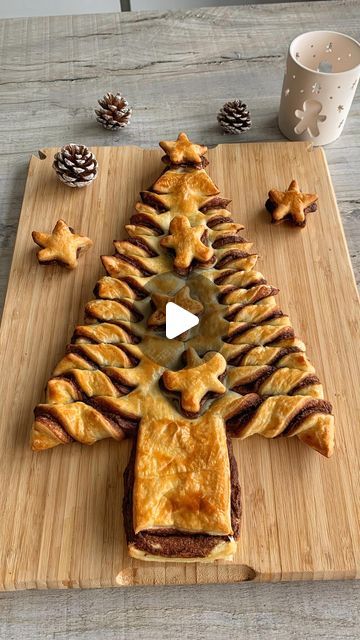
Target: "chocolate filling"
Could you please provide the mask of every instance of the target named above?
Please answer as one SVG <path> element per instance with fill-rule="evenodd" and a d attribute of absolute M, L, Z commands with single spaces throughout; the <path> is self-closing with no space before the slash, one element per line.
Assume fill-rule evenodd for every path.
<path fill-rule="evenodd" d="M 138 549 L 152 555 L 177 558 L 185 558 L 206 557 L 219 543 L 229 541 L 230 536 L 217 536 L 205 534 L 192 534 L 179 532 L 172 529 L 166 529 L 145 531 L 135 534 L 133 527 L 133 491 L 135 476 L 136 441 L 135 440 L 129 462 L 124 474 L 124 489 L 123 510 L 125 531 L 128 544 L 132 544 Z M 231 521 L 233 532 L 233 536 L 236 540 L 240 534 L 241 500 L 237 466 L 233 453 L 231 440 L 227 437 L 227 442 L 230 467 L 231 491 Z"/>
<path fill-rule="evenodd" d="M 293 328 L 291 327 L 284 327 L 286 328 L 282 329 L 276 337 L 263 345 L 264 346 L 276 346 L 278 342 L 286 339 L 290 339 L 295 337 L 295 333 Z"/>
<path fill-rule="evenodd" d="M 218 225 L 229 222 L 235 222 L 229 213 L 229 216 L 215 216 L 211 218 L 207 221 L 207 226 L 212 229 Z"/>
<path fill-rule="evenodd" d="M 138 226 L 142 226 L 142 227 L 150 229 L 154 231 L 159 235 L 163 235 L 163 231 L 160 225 L 158 225 L 154 222 L 150 216 L 144 213 L 136 213 L 131 216 L 130 220 L 131 224 Z"/>
<path fill-rule="evenodd" d="M 271 337 L 268 342 L 264 342 L 261 344 L 253 344 L 249 345 L 249 351 L 254 347 L 269 347 L 271 346 L 276 347 L 278 343 L 282 340 L 287 340 L 295 337 L 295 333 L 293 327 L 286 327 L 280 330 L 277 336 L 271 340 Z M 248 330 L 262 325 L 264 323 L 260 322 L 257 326 L 256 324 L 251 325 L 249 324 L 245 327 L 240 327 L 234 331 L 228 336 L 223 336 L 223 341 L 231 344 L 234 339 L 235 338 Z M 247 352 L 242 350 L 241 355 L 243 355 Z"/>
<path fill-rule="evenodd" d="M 66 348 L 66 353 L 73 353 L 79 356 L 86 362 L 91 365 L 95 369 L 100 369 L 100 365 L 97 364 L 85 351 L 84 347 L 80 344 L 69 344 Z M 137 366 L 139 364 L 140 360 L 131 353 L 123 346 L 116 346 L 120 351 L 124 352 L 133 367 Z"/>
<path fill-rule="evenodd" d="M 149 296 L 149 293 L 131 277 L 124 277 L 118 280 L 123 282 L 129 286 L 135 295 L 135 300 L 140 300 L 144 299 Z M 101 295 L 100 292 L 101 287 L 101 283 L 98 282 L 95 287 L 93 291 L 95 297 L 99 299 L 106 299 L 115 300 L 123 302 L 123 297 L 119 298 L 109 297 L 105 295 Z"/>
<path fill-rule="evenodd" d="M 167 211 L 168 209 L 161 201 L 157 195 L 157 194 L 150 191 L 143 191 L 139 193 L 143 203 L 148 205 L 155 209 L 158 213 L 163 213 Z"/>
<path fill-rule="evenodd" d="M 234 251 L 230 251 L 226 254 L 218 261 L 216 265 L 216 269 L 221 269 L 227 265 L 230 262 L 234 260 L 247 258 L 253 256 L 257 255 L 255 254 L 251 254 L 247 252 L 239 250 L 232 250 Z"/>
<path fill-rule="evenodd" d="M 79 356 L 80 357 L 94 369 L 98 369 L 100 368 L 98 364 L 91 359 L 84 351 L 81 345 L 77 345 L 69 344 L 66 348 L 66 353 L 73 353 Z"/>
<path fill-rule="evenodd" d="M 233 390 L 242 395 L 245 395 L 251 393 L 257 393 L 262 384 L 276 371 L 276 367 L 267 366 L 266 370 L 262 372 L 260 371 L 254 373 L 251 380 L 250 378 L 247 383 L 238 385 L 231 388 Z"/>
<path fill-rule="evenodd" d="M 261 373 L 255 372 L 249 380 L 244 384 L 239 384 L 231 389 L 244 396 L 248 393 L 258 393 L 261 386 L 275 371 L 280 371 L 275 366 L 266 365 L 266 370 Z M 287 394 L 288 395 L 296 396 L 299 391 L 312 384 L 320 384 L 320 381 L 318 377 L 314 375 L 308 375 L 300 382 L 293 387 Z"/>
<path fill-rule="evenodd" d="M 116 411 L 114 407 L 108 408 L 108 401 L 104 398 L 98 397 L 94 398 L 87 398 L 86 404 L 88 404 L 100 412 L 112 425 L 116 427 L 119 432 L 126 437 L 132 437 L 136 432 L 140 421 L 140 417 L 126 415 Z"/>
<path fill-rule="evenodd" d="M 320 382 L 319 378 L 315 375 L 307 375 L 303 380 L 293 387 L 293 388 L 290 393 L 291 395 L 295 395 L 299 392 L 298 391 L 310 385 L 316 384 L 320 384 Z"/>
<path fill-rule="evenodd" d="M 123 254 L 121 254 L 115 253 L 114 256 L 118 259 L 133 266 L 139 270 L 141 274 L 142 275 L 146 277 L 148 276 L 155 275 L 156 272 L 154 272 L 144 266 L 140 260 L 132 256 L 127 256 Z"/>
<path fill-rule="evenodd" d="M 226 320 L 231 321 L 235 318 L 238 312 L 245 307 L 248 306 L 254 305 L 255 303 L 268 297 L 276 295 L 279 291 L 279 290 L 267 285 L 260 288 L 256 293 L 252 299 L 242 304 L 241 302 L 234 303 L 237 307 L 229 312 L 224 316 Z"/>
<path fill-rule="evenodd" d="M 82 338 L 82 337 L 86 338 L 87 342 L 91 344 L 104 344 L 103 340 L 98 340 L 94 337 L 88 336 L 86 331 L 82 325 L 78 325 L 80 326 L 76 327 L 71 339 L 72 343 L 78 338 Z M 119 323 L 115 326 L 119 326 L 124 332 L 127 337 L 130 344 L 137 344 L 141 342 L 141 338 L 131 332 Z M 113 342 L 109 344 L 114 344 Z"/>
<path fill-rule="evenodd" d="M 233 416 L 226 421 L 227 434 L 233 435 L 237 434 L 241 428 L 245 426 L 248 423 L 264 400 L 255 394 L 249 394 L 246 398 L 246 403 L 243 404 L 241 410 Z"/>
<path fill-rule="evenodd" d="M 221 208 L 222 209 L 226 209 L 226 207 L 230 204 L 231 200 L 222 198 L 218 196 L 214 196 L 216 197 L 211 198 L 211 200 L 205 203 L 199 210 L 204 213 L 205 213 L 210 210 Z"/>
<path fill-rule="evenodd" d="M 77 396 L 76 400 L 89 404 L 89 396 L 85 393 L 76 379 L 76 378 L 72 370 L 62 375 L 61 375 L 51 379 L 61 380 L 65 380 L 71 384 L 78 397 Z M 115 377 L 115 375 L 109 376 L 111 375 L 106 374 L 112 383 L 121 395 L 126 395 L 130 393 L 136 387 L 128 385 L 121 378 L 121 376 Z"/>
<path fill-rule="evenodd" d="M 135 238 L 130 238 L 126 239 L 126 242 L 134 246 L 138 247 L 142 249 L 147 253 L 149 257 L 157 257 L 159 254 L 150 247 L 144 240 L 137 237 Z"/>
<path fill-rule="evenodd" d="M 140 419 L 133 416 L 125 416 L 124 414 L 116 413 L 114 409 L 107 411 L 107 400 L 100 398 L 89 398 L 84 395 L 83 402 L 93 407 L 102 414 L 119 434 L 120 438 L 129 436 L 132 437 L 136 432 Z M 45 412 L 41 406 L 34 409 L 36 419 L 46 423 L 59 439 L 64 442 L 71 442 L 75 440 L 65 431 L 60 422 L 56 417 L 51 415 L 51 409 L 48 405 Z"/>
<path fill-rule="evenodd" d="M 293 346 L 295 347 L 289 347 L 281 348 L 277 354 L 267 363 L 270 365 L 275 365 L 284 357 L 292 353 L 299 353 L 300 351 L 299 347 Z"/>
<path fill-rule="evenodd" d="M 243 243 L 247 243 L 248 241 L 243 237 L 239 235 L 227 235 L 229 236 L 220 237 L 215 240 L 212 244 L 213 249 L 217 249 L 229 244 Z"/>
<path fill-rule="evenodd" d="M 301 421 L 313 414 L 319 413 L 324 414 L 331 414 L 332 410 L 332 405 L 328 401 L 316 399 L 313 399 L 308 402 L 306 406 L 297 413 L 290 421 L 287 426 L 284 430 L 281 435 L 286 435 L 296 428 Z"/>
<path fill-rule="evenodd" d="M 282 311 L 278 309 L 273 310 L 271 308 L 266 314 L 265 312 L 260 322 L 251 322 L 243 323 L 242 326 L 237 327 L 231 334 L 231 338 L 241 335 L 251 329 L 261 326 L 266 326 L 268 322 L 272 320 L 283 316 L 284 315 Z M 235 313 L 236 316 L 236 312 L 241 309 L 237 309 Z"/>
<path fill-rule="evenodd" d="M 244 356 L 248 353 L 254 348 L 257 346 L 255 345 L 249 344 L 251 345 L 237 345 L 239 349 L 241 349 L 240 353 L 238 353 L 234 356 L 228 360 L 228 364 L 232 366 L 240 366 L 242 360 Z"/>
<path fill-rule="evenodd" d="M 223 284 L 226 279 L 237 272 L 233 269 L 228 269 L 223 273 L 218 276 L 215 277 L 214 282 L 216 285 L 220 285 Z"/>
<path fill-rule="evenodd" d="M 176 163 L 172 162 L 168 154 L 165 154 L 161 159 L 164 164 L 169 165 L 170 165 L 169 168 L 185 167 L 189 167 L 198 169 L 202 169 L 206 167 L 209 163 L 209 162 L 205 156 L 199 156 L 201 157 L 201 161 L 200 163 L 192 162 L 186 162 Z"/>
<path fill-rule="evenodd" d="M 271 222 L 275 224 L 279 222 L 286 221 L 290 222 L 296 226 L 304 227 L 306 223 L 305 220 L 299 223 L 295 222 L 290 212 L 289 214 L 284 217 L 281 221 L 277 221 L 273 219 Z M 269 198 L 265 204 L 265 208 L 272 214 L 278 205 Z M 311 212 L 315 212 L 317 209 L 317 203 L 315 202 L 310 205 L 303 210 L 305 215 Z"/>
<path fill-rule="evenodd" d="M 56 437 L 63 443 L 69 443 L 75 441 L 63 428 L 60 423 L 56 420 L 49 413 L 42 411 L 38 406 L 34 410 L 34 414 L 37 422 L 44 424 L 49 430 L 53 432 Z"/>

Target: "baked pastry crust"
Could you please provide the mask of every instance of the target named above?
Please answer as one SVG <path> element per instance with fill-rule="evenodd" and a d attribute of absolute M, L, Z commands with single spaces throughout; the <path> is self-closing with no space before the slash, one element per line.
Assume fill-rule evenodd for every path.
<path fill-rule="evenodd" d="M 152 554 L 148 552 L 137 548 L 135 544 L 128 545 L 128 550 L 130 557 L 144 561 L 153 561 L 189 563 L 191 562 L 202 563 L 208 563 L 217 560 L 231 560 L 236 552 L 237 544 L 235 540 L 224 541 L 222 540 L 204 557 L 201 556 L 181 557 L 168 556 L 159 554 L 159 555 Z"/>
<path fill-rule="evenodd" d="M 76 327 L 69 347 L 48 382 L 45 403 L 36 406 L 31 445 L 36 451 L 75 441 L 91 444 L 108 436 L 119 441 L 127 437 L 136 438 L 136 459 L 134 463 L 132 521 L 134 532 L 127 531 L 130 555 L 144 559 L 212 560 L 233 553 L 240 530 L 233 520 L 233 477 L 226 436 L 243 439 L 257 433 L 267 438 L 296 437 L 325 456 L 331 456 L 334 446 L 334 423 L 330 403 L 323 399 L 323 388 L 290 321 L 275 300 L 279 289 L 268 283 L 262 273 L 256 270 L 257 254 L 242 233 L 243 225 L 235 223 L 226 207 L 230 201 L 220 197 L 218 189 L 206 173 L 202 148 L 183 139 L 165 147 L 167 168 L 149 190 L 143 192 L 127 227 L 127 239 L 114 242 L 115 255 L 101 257 L 107 275 L 99 280 L 85 310 L 85 323 Z M 172 300 L 200 315 L 199 329 L 171 342 L 161 334 L 166 302 Z M 170 538 L 174 535 L 198 540 L 189 557 L 183 539 L 171 549 Z M 158 538 L 161 534 L 168 544 L 161 545 Z"/>
<path fill-rule="evenodd" d="M 273 224 L 278 224 L 286 220 L 291 221 L 295 226 L 304 227 L 306 224 L 306 214 L 313 211 L 316 211 L 317 207 L 316 203 L 319 195 L 315 194 L 301 193 L 297 180 L 292 180 L 287 190 L 283 192 L 273 188 L 269 192 L 269 198 L 266 203 L 266 207 L 271 214 Z"/>
<path fill-rule="evenodd" d="M 161 327 L 165 325 L 166 321 L 166 305 L 171 302 L 177 305 L 195 315 L 200 315 L 203 311 L 204 308 L 202 303 L 198 300 L 191 297 L 189 287 L 185 286 L 172 295 L 169 295 L 157 293 L 152 293 L 151 297 L 151 301 L 155 308 L 153 312 L 149 317 L 147 321 L 148 327 Z"/>
<path fill-rule="evenodd" d="M 179 275 L 185 275 L 193 261 L 197 261 L 197 263 L 208 263 L 213 258 L 214 250 L 206 245 L 203 240 L 205 234 L 204 227 L 200 225 L 192 227 L 186 216 L 175 216 L 170 223 L 170 234 L 159 241 L 162 247 L 170 248 L 175 251 L 174 268 Z"/>
<path fill-rule="evenodd" d="M 169 158 L 171 164 L 175 164 L 190 163 L 197 164 L 201 163 L 203 157 L 207 151 L 207 146 L 195 144 L 190 141 L 185 132 L 180 132 L 176 141 L 160 141 L 160 146 L 165 152 Z"/>
<path fill-rule="evenodd" d="M 222 417 L 216 414 L 210 418 L 200 418 L 196 423 L 179 419 L 175 421 L 159 420 L 155 417 L 144 425 L 140 426 L 137 444 L 134 493 L 134 527 L 135 533 L 146 530 L 169 528 L 179 532 L 204 533 L 212 535 L 232 535 L 230 507 L 230 471 L 225 432 Z"/>
<path fill-rule="evenodd" d="M 80 252 L 85 252 L 94 244 L 90 238 L 76 234 L 72 228 L 68 226 L 64 220 L 60 219 L 57 222 L 51 234 L 37 231 L 32 231 L 32 236 L 35 243 L 41 248 L 37 253 L 37 257 L 40 264 L 53 264 L 57 263 L 70 269 L 76 268 L 77 264 L 77 259 Z"/>
<path fill-rule="evenodd" d="M 166 370 L 163 375 L 162 380 L 166 389 L 173 392 L 177 392 L 181 394 L 180 406 L 182 413 L 188 417 L 195 417 L 199 415 L 201 407 L 202 401 L 211 394 L 213 396 L 226 393 L 226 388 L 219 378 L 225 374 L 226 368 L 226 360 L 220 353 L 214 352 L 207 352 L 202 360 L 193 348 L 189 348 L 186 353 L 187 361 L 187 365 L 184 369 L 177 371 Z"/>

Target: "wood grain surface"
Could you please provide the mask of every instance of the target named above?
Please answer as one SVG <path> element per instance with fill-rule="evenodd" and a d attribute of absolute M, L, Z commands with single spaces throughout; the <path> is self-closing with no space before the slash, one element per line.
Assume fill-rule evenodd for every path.
<path fill-rule="evenodd" d="M 109 14 L 4 20 L 0 21 L 0 56 L 1 62 L 0 92 L 1 138 L 0 163 L 0 237 L 2 250 L 0 256 L 0 295 L 5 293 L 26 176 L 28 155 L 36 152 L 39 147 L 61 146 L 68 142 L 84 143 L 90 146 L 125 145 L 156 146 L 160 138 L 169 139 L 180 129 L 186 130 L 195 139 L 215 144 L 225 141 L 216 119 L 216 113 L 226 100 L 238 97 L 246 101 L 251 111 L 253 126 L 241 141 L 283 140 L 276 123 L 288 44 L 301 32 L 318 28 L 338 31 L 359 38 L 360 8 L 358 0 L 331 1 L 197 9 L 188 11 Z M 360 170 L 360 91 L 358 91 L 341 137 L 327 148 L 327 156 L 354 266 L 360 282 L 360 201 L 358 185 Z M 93 112 L 99 98 L 107 91 L 120 89 L 134 108 L 131 126 L 115 134 L 104 130 L 96 123 Z"/>
<path fill-rule="evenodd" d="M 316 583 L 306 582 L 263 584 L 250 583 L 190 586 L 140 587 L 121 589 L 106 589 L 5 592 L 0 595 L 1 614 L 0 633 L 1 640 L 203 640 L 314 640 L 358 640 L 360 625 L 360 593 L 358 581 L 333 582 L 325 581 Z"/>
<path fill-rule="evenodd" d="M 28 167 L 28 156 L 42 146 L 58 146 L 73 140 L 91 145 L 132 144 L 154 147 L 160 138 L 173 136 L 182 127 L 196 139 L 215 144 L 225 140 L 215 121 L 216 110 L 229 98 L 238 97 L 247 100 L 253 116 L 253 127 L 241 140 L 282 140 L 276 121 L 287 47 L 292 38 L 301 32 L 319 28 L 332 29 L 359 38 L 360 10 L 358 0 L 334 1 L 290 3 L 170 12 L 132 13 L 108 16 L 100 15 L 59 18 L 43 18 L 0 21 L 0 130 L 0 299 L 4 298 Z M 0 637 L 9 640 L 82 638 L 86 640 L 124 638 L 128 640 L 168 638 L 196 639 L 203 638 L 285 638 L 358 639 L 360 634 L 360 582 L 320 582 L 315 583 L 216 585 L 182 587 L 110 589 L 78 591 L 14 592 L 0 594 Z M 360 162 L 360 95 L 358 91 L 341 138 L 325 149 L 356 277 L 360 282 L 360 201 L 359 188 Z M 118 88 L 123 91 L 135 109 L 131 127 L 113 136 L 97 125 L 92 115 L 92 107 L 105 91 Z"/>
<path fill-rule="evenodd" d="M 40 401 L 46 380 L 62 354 L 76 323 L 82 322 L 84 303 L 91 298 L 96 280 L 103 271 L 98 255 L 112 252 L 112 239 L 123 237 L 123 227 L 133 209 L 138 192 L 149 185 L 161 171 L 160 152 L 131 147 L 94 148 L 100 167 L 98 179 L 87 189 L 72 190 L 58 181 L 51 165 L 55 149 L 44 149 L 45 159 L 31 158 L 11 271 L 1 331 L 1 352 L 5 371 L 0 392 L 3 398 L 0 439 L 4 460 L 0 473 L 1 486 L 11 486 L 13 490 L 1 494 L 0 511 L 6 515 L 0 524 L 1 553 L 0 568 L 3 589 L 110 586 L 114 585 L 230 582 L 246 580 L 267 581 L 358 577 L 360 566 L 358 477 L 360 454 L 356 423 L 359 410 L 355 390 L 360 374 L 356 350 L 359 315 L 356 288 L 323 151 L 301 142 L 220 145 L 209 152 L 209 172 L 224 197 L 231 197 L 234 220 L 244 223 L 248 239 L 254 239 L 261 257 L 258 266 L 281 291 L 279 305 L 291 316 L 297 335 L 305 339 L 309 355 L 325 385 L 325 396 L 333 402 L 337 425 L 336 452 L 330 462 L 302 445 L 297 439 L 268 441 L 257 436 L 241 442 L 234 440 L 243 495 L 243 518 L 241 538 L 234 561 L 212 564 L 145 563 L 128 559 L 121 516 L 122 476 L 129 455 L 129 444 L 104 441 L 88 448 L 76 444 L 41 453 L 29 451 L 29 435 L 33 407 Z M 72 228 L 94 239 L 94 246 L 80 261 L 77 270 L 70 273 L 56 266 L 42 267 L 36 262 L 31 230 L 51 230 L 59 216 L 64 218 Z M 319 193 L 320 213 L 312 215 L 303 232 L 288 225 L 272 226 L 263 207 L 269 186 L 286 187 L 295 174 L 304 191 Z"/>

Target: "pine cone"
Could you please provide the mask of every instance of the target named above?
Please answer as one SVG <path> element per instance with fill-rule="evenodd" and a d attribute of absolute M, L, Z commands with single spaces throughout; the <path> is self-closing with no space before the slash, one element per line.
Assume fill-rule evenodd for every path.
<path fill-rule="evenodd" d="M 107 93 L 103 98 L 98 100 L 101 109 L 94 109 L 97 116 L 97 121 L 107 129 L 114 130 L 127 126 L 131 120 L 132 109 L 128 104 L 127 100 L 118 93 L 115 95 L 111 93 Z"/>
<path fill-rule="evenodd" d="M 68 144 L 55 154 L 54 158 L 53 167 L 61 181 L 71 187 L 82 187 L 87 186 L 90 182 L 96 178 L 98 165 L 97 161 L 93 153 L 84 145 Z"/>
<path fill-rule="evenodd" d="M 224 105 L 218 114 L 217 119 L 220 125 L 226 133 L 239 134 L 251 128 L 251 117 L 247 105 L 239 100 L 235 100 L 225 103 Z"/>

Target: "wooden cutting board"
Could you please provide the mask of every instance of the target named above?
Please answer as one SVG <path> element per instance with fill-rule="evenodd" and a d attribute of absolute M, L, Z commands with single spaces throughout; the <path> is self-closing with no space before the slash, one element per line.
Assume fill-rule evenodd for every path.
<path fill-rule="evenodd" d="M 118 585 L 230 582 L 252 579 L 262 581 L 359 577 L 360 565 L 360 488 L 359 361 L 356 356 L 359 334 L 359 309 L 354 279 L 324 153 L 303 143 L 281 143 L 221 145 L 209 152 L 209 172 L 224 197 L 231 197 L 234 217 L 246 225 L 246 236 L 253 241 L 261 257 L 257 265 L 271 283 L 280 287 L 279 303 L 290 316 L 297 333 L 308 345 L 308 354 L 324 384 L 326 396 L 333 403 L 337 430 L 335 456 L 328 461 L 295 439 L 271 441 L 256 436 L 241 442 L 234 440 L 243 496 L 242 533 L 235 562 L 212 564 L 145 563 L 128 559 L 121 512 L 124 470 L 129 454 L 130 442 L 103 441 L 91 447 L 74 444 L 35 454 L 29 448 L 33 406 L 41 399 L 45 383 L 71 337 L 74 325 L 83 319 L 84 303 L 91 298 L 96 279 L 104 273 L 98 255 L 112 252 L 112 239 L 121 237 L 140 190 L 147 187 L 161 171 L 160 152 L 131 147 L 94 149 L 100 166 L 98 179 L 86 189 L 72 190 L 58 182 L 51 167 L 54 149 L 45 149 L 45 160 L 32 156 L 18 230 L 1 331 L 0 522 L 0 589 L 91 587 Z M 59 217 L 94 240 L 94 247 L 82 257 L 74 273 L 55 266 L 40 267 L 36 260 L 31 230 L 51 230 Z M 320 213 L 309 215 L 306 230 L 271 225 L 263 206 L 269 187 L 285 188 L 295 176 L 304 191 L 317 191 L 320 199 Z"/>

